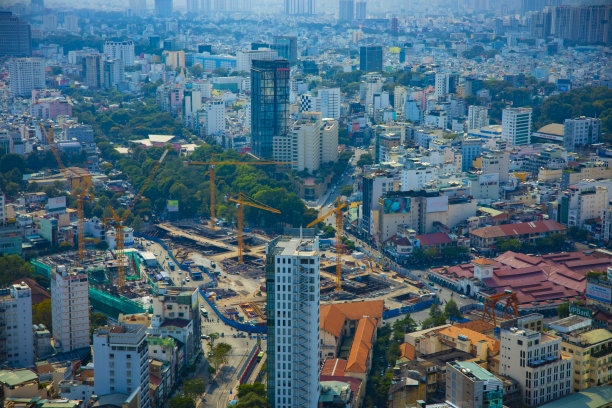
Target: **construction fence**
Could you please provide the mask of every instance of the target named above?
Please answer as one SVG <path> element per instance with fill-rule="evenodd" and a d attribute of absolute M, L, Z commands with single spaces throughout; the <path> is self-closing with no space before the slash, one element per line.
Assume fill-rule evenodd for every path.
<path fill-rule="evenodd" d="M 241 323 L 230 319 L 218 309 L 214 303 L 207 297 L 205 291 L 200 288 L 200 293 L 202 297 L 218 316 L 224 324 L 226 324 L 236 329 L 237 330 L 247 332 L 253 334 L 263 334 L 267 333 L 267 325 L 256 325 Z"/>
<path fill-rule="evenodd" d="M 425 301 L 417 303 L 413 305 L 406 306 L 399 308 L 383 311 L 383 320 L 393 318 L 403 314 L 416 312 L 427 309 L 437 301 L 437 299 L 430 299 Z"/>

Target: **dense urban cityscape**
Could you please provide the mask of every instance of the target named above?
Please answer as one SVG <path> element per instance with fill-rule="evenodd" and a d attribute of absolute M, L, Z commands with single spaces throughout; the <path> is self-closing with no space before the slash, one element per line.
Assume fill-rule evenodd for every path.
<path fill-rule="evenodd" d="M 0 404 L 10 408 L 199 408 L 203 407 L 350 408 L 437 408 L 612 408 L 612 3 L 608 0 L 83 0 L 5 0 L 0 2 Z"/>

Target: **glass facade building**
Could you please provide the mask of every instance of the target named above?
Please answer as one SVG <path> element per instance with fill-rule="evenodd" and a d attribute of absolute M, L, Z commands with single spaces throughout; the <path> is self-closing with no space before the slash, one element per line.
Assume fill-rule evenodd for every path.
<path fill-rule="evenodd" d="M 289 84 L 290 72 L 289 61 L 284 59 L 277 60 L 253 60 L 251 71 L 251 127 L 252 147 L 255 155 L 262 158 L 271 158 L 273 151 L 273 137 L 285 135 L 289 128 Z"/>

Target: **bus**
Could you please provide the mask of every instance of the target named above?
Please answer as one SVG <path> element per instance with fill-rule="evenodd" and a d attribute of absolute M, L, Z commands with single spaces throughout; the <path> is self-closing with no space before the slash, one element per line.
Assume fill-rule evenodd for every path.
<path fill-rule="evenodd" d="M 264 351 L 260 351 L 258 355 L 257 356 L 257 362 L 261 361 L 264 355 Z"/>
<path fill-rule="evenodd" d="M 175 269 L 175 265 L 174 264 L 171 260 L 170 262 L 169 260 L 168 265 L 171 270 L 174 270 Z"/>

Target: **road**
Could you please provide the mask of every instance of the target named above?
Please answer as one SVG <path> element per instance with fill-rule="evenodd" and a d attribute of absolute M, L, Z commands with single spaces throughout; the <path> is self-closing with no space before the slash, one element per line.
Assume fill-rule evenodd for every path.
<path fill-rule="evenodd" d="M 208 336 L 212 333 L 216 333 L 220 336 L 217 342 L 224 342 L 231 345 L 232 349 L 228 357 L 228 362 L 221 367 L 215 376 L 211 377 L 208 371 L 208 362 L 204 361 L 199 367 L 196 377 L 201 379 L 207 384 L 207 388 L 199 407 L 212 407 L 217 408 L 226 407 L 236 393 L 238 384 L 237 373 L 244 363 L 250 351 L 257 341 L 255 337 L 250 338 L 248 334 L 243 338 L 233 336 L 238 334 L 238 331 L 223 323 L 205 301 L 200 296 L 200 304 L 203 304 L 208 313 L 208 319 L 202 319 L 201 334 Z M 145 246 L 146 250 L 153 252 L 163 270 L 169 273 L 172 280 L 178 286 L 197 288 L 202 283 L 207 282 L 208 276 L 204 274 L 204 280 L 196 281 L 191 280 L 187 281 L 188 273 L 180 270 L 177 266 L 173 272 L 168 265 L 167 253 L 160 244 L 151 242 L 149 246 Z M 192 260 L 196 263 L 212 269 L 209 259 L 203 256 L 195 256 Z M 232 275 L 224 274 L 217 263 L 215 269 L 219 271 L 222 280 L 231 279 Z M 210 351 L 209 340 L 202 339 L 205 356 Z M 265 343 L 263 339 L 261 346 L 265 350 Z"/>

